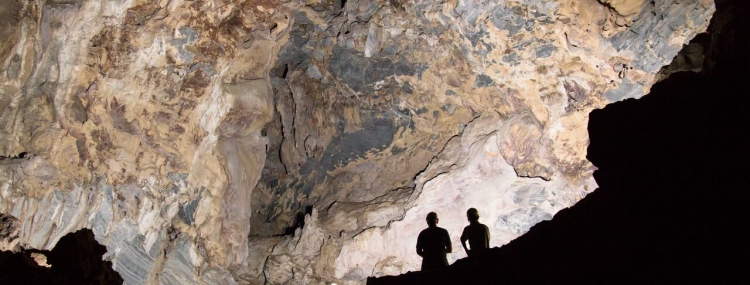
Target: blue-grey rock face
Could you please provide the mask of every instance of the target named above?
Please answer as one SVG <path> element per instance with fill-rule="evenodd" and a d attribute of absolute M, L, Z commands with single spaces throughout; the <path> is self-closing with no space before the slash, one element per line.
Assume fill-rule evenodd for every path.
<path fill-rule="evenodd" d="M 491 19 L 492 24 L 497 28 L 501 30 L 507 30 L 510 36 L 517 34 L 521 30 L 530 30 L 534 25 L 533 19 L 529 19 L 525 17 L 525 14 L 520 7 L 509 8 L 505 7 L 505 8 L 498 7 L 492 12 Z"/>
<path fill-rule="evenodd" d="M 475 87 L 487 87 L 494 86 L 495 84 L 495 82 L 490 77 L 486 75 L 480 74 L 481 75 L 477 75 L 477 77 L 475 81 Z"/>
<path fill-rule="evenodd" d="M 628 29 L 615 35 L 610 39 L 612 44 L 618 51 L 629 50 L 637 55 L 632 64 L 635 68 L 643 70 L 649 73 L 655 73 L 663 66 L 669 63 L 682 47 L 674 44 L 674 37 L 680 35 L 675 33 L 686 25 L 697 26 L 704 25 L 710 19 L 706 17 L 705 10 L 689 1 L 658 1 L 654 2 L 647 2 Z"/>
<path fill-rule="evenodd" d="M 380 152 L 386 149 L 392 142 L 397 131 L 404 126 L 394 125 L 391 117 L 385 116 L 385 118 L 366 118 L 363 122 L 362 129 L 349 133 L 345 133 L 334 138 L 331 143 L 331 147 L 327 148 L 323 155 L 320 165 L 324 167 L 326 171 L 331 171 L 343 166 L 347 163 L 354 160 L 366 158 L 367 152 Z"/>
<path fill-rule="evenodd" d="M 461 213 L 469 207 L 478 208 L 493 233 L 492 246 L 503 245 L 595 189 L 592 166 L 586 159 L 588 112 L 614 101 L 643 96 L 654 82 L 658 70 L 672 59 L 683 44 L 705 29 L 714 9 L 710 0 L 682 1 L 605 0 L 593 1 L 385 0 L 246 2 L 189 1 L 144 3 L 86 0 L 0 3 L 0 182 L 0 216 L 8 227 L 0 229 L 0 248 L 51 248 L 64 234 L 89 227 L 108 251 L 105 256 L 129 284 L 300 284 L 361 283 L 367 275 L 398 274 L 418 268 L 419 260 L 411 253 L 426 212 L 439 211 L 444 228 L 459 229 L 466 225 Z M 465 254 L 460 251 L 449 256 L 451 263 Z"/>
<path fill-rule="evenodd" d="M 178 213 L 177 214 L 180 219 L 186 224 L 191 226 L 194 222 L 194 216 L 201 198 L 201 193 L 204 191 L 201 191 L 196 199 L 186 203 L 180 204 Z"/>
<path fill-rule="evenodd" d="M 328 71 L 333 75 L 341 82 L 345 84 L 355 92 L 360 93 L 367 91 L 367 88 L 373 88 L 376 83 L 389 77 L 398 76 L 417 76 L 423 70 L 427 68 L 427 63 L 411 63 L 405 60 L 400 60 L 394 61 L 389 58 L 367 58 L 361 53 L 357 51 L 338 47 L 334 47 L 332 56 L 329 62 Z"/>

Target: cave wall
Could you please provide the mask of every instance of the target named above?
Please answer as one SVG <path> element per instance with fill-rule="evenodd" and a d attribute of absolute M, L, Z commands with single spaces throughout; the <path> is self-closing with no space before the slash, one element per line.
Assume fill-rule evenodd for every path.
<path fill-rule="evenodd" d="M 179 1 L 70 1 L 4 1 L 1 10 L 0 50 L 0 212 L 17 218 L 17 235 L 0 241 L 10 249 L 26 248 L 51 249 L 64 234 L 90 227 L 126 284 L 193 284 L 362 282 L 367 276 L 403 273 L 420 265 L 412 250 L 426 212 L 437 211 L 457 246 L 465 208 L 476 207 L 493 233 L 492 246 L 505 244 L 597 188 L 586 154 L 588 113 L 609 103 L 646 94 L 662 66 L 668 64 L 686 42 L 705 29 L 714 10 L 712 1 L 464 1 Z M 450 260 L 465 256 L 460 250 Z"/>
<path fill-rule="evenodd" d="M 538 223 L 526 234 L 499 248 L 495 248 L 482 257 L 459 260 L 444 270 L 406 273 L 402 275 L 368 278 L 368 284 L 611 284 L 707 284 L 732 283 L 743 278 L 750 266 L 745 260 L 750 250 L 744 234 L 750 214 L 746 209 L 750 196 L 746 190 L 750 139 L 745 122 L 750 121 L 750 97 L 746 96 L 750 56 L 745 52 L 750 46 L 750 2 L 739 0 L 716 1 L 716 10 L 707 32 L 694 38 L 659 75 L 670 74 L 668 78 L 654 85 L 646 97 L 614 103 L 590 113 L 588 158 L 598 169 L 593 173 L 599 188 L 571 207 L 558 212 L 552 220 Z M 694 73 L 696 66 L 703 70 Z"/>

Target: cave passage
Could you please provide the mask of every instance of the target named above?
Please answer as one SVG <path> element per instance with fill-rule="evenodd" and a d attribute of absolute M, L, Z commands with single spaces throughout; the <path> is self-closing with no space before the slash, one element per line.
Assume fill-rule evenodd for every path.
<path fill-rule="evenodd" d="M 612 104 L 590 114 L 588 159 L 599 168 L 594 174 L 600 188 L 572 207 L 561 211 L 551 220 L 536 225 L 526 234 L 481 259 L 462 259 L 441 271 L 408 273 L 403 275 L 369 279 L 367 284 L 723 284 L 743 280 L 750 267 L 748 260 L 750 249 L 745 233 L 750 222 L 750 194 L 747 190 L 750 155 L 750 114 L 748 42 L 750 38 L 750 10 L 745 2 L 717 1 L 717 13 L 711 27 L 720 31 L 711 34 L 718 40 L 708 49 L 715 65 L 710 72 L 698 73 L 687 72 L 677 73 L 654 85 L 649 95 L 637 100 L 632 99 Z M 730 23 L 721 28 L 716 22 Z"/>
<path fill-rule="evenodd" d="M 102 261 L 102 256 L 107 251 L 105 247 L 97 243 L 91 230 L 83 229 L 76 232 L 68 234 L 61 238 L 51 251 L 43 250 L 26 250 L 16 253 L 4 251 L 0 251 L 0 284 L 54 284 L 79 285 L 104 284 L 122 284 L 123 280 L 117 272 L 113 270 L 111 261 Z M 35 261 L 32 254 L 45 256 L 48 267 L 42 266 Z"/>
<path fill-rule="evenodd" d="M 470 87 L 481 94 L 475 104 L 514 109 L 514 99 L 493 95 L 501 83 L 475 69 L 494 48 L 496 28 L 509 35 L 508 54 L 488 56 L 514 66 L 508 78 L 549 78 L 554 85 L 559 84 L 544 64 L 588 52 L 573 41 L 558 46 L 560 32 L 546 29 L 557 25 L 556 6 L 537 1 L 490 10 L 469 2 L 454 13 L 449 26 L 419 23 L 439 19 L 429 12 L 403 22 L 381 11 L 383 1 L 350 2 L 335 0 L 332 15 L 323 0 L 291 15 L 271 0 L 255 9 L 239 6 L 200 14 L 197 4 L 179 14 L 173 4 L 163 14 L 153 5 L 107 8 L 126 17 L 116 26 L 109 20 L 80 23 L 107 24 L 90 42 L 92 65 L 77 63 L 86 70 L 68 74 L 58 67 L 72 59 L 67 51 L 40 58 L 39 65 L 27 68 L 35 53 L 22 52 L 6 75 L 19 83 L 19 95 L 26 100 L 13 122 L 30 121 L 17 130 L 34 130 L 18 137 L 43 146 L 37 135 L 61 128 L 58 119 L 70 120 L 83 137 L 68 137 L 56 150 L 78 149 L 79 167 L 101 158 L 95 173 L 104 173 L 122 203 L 139 202 L 153 190 L 129 192 L 132 177 L 162 175 L 187 153 L 205 164 L 206 171 L 180 166 L 186 173 L 168 172 L 181 204 L 177 216 L 190 230 L 188 238 L 161 242 L 167 251 L 179 246 L 199 250 L 196 256 L 178 251 L 147 264 L 116 251 L 118 268 L 123 274 L 144 264 L 145 268 L 133 276 L 158 280 L 167 273 L 210 281 L 235 279 L 285 283 L 311 271 L 344 280 L 361 280 L 368 272 L 362 264 L 343 260 L 362 243 L 378 243 L 376 239 L 353 240 L 366 229 L 391 227 L 391 221 L 406 220 L 402 205 L 416 205 L 412 195 L 431 162 L 455 155 L 441 150 L 479 116 L 470 103 L 458 107 L 431 100 L 454 96 Z M 718 29 L 703 37 L 707 60 L 704 73 L 673 73 L 642 99 L 619 102 L 591 113 L 589 159 L 600 169 L 594 174 L 600 188 L 571 208 L 559 212 L 553 220 L 540 223 L 518 239 L 480 258 L 459 260 L 445 270 L 369 279 L 370 284 L 617 284 L 728 283 L 743 277 L 749 270 L 746 226 L 750 217 L 747 181 L 750 139 L 747 125 L 750 108 L 748 104 L 750 13 L 743 9 L 728 10 L 728 0 L 716 0 L 718 8 L 712 27 Z M 29 249 L 18 253 L 0 252 L 0 284 L 122 284 L 121 277 L 103 257 L 106 248 L 98 244 L 89 229 L 64 236 L 51 251 Z M 68 26 L 63 18 L 82 14 L 42 3 L 27 14 L 40 29 L 23 47 L 50 51 L 83 38 L 84 32 L 65 37 Z M 593 37 L 597 53 L 612 47 L 658 59 L 653 66 L 661 65 L 661 48 L 630 49 L 644 39 L 635 29 L 610 42 Z M 625 80 L 612 96 L 592 97 L 578 85 L 570 86 L 575 95 L 557 102 L 597 102 L 602 98 L 623 98 L 638 86 Z M 443 94 L 422 94 L 403 76 L 433 84 L 430 72 L 446 67 L 453 75 L 439 84 Z M 148 143 L 149 150 L 134 156 L 134 169 L 105 166 L 139 140 Z M 374 153 L 402 157 L 381 161 L 361 161 L 334 177 L 331 170 Z M 25 152 L 14 141 L 14 151 L 0 160 L 35 158 L 41 146 Z M 453 53 L 437 56 L 428 53 L 444 51 L 430 40 L 457 39 Z M 128 219 L 143 214 L 126 209 L 108 224 L 132 226 Z M 596 4 L 614 1 L 590 0 L 609 24 L 617 9 Z M 532 77 L 512 75 L 527 69 L 525 60 L 538 60 L 538 73 Z M 227 186 L 207 196 L 191 191 L 201 184 Z M 135 47 L 160 38 L 162 55 Z M 165 266 L 166 259 L 197 270 L 180 272 Z M 403 37 L 387 39 L 391 26 L 404 28 Z M 489 28 L 470 33 L 480 14 Z M 162 206 L 178 201 L 155 196 L 146 198 Z M 397 140 L 395 135 L 418 128 L 431 128 Z M 413 8 L 422 12 L 441 7 L 425 2 Z M 327 218 L 318 220 L 316 205 L 326 205 Z M 399 264 L 367 258 L 373 267 Z M 58 89 L 74 90 L 79 82 L 86 92 L 56 93 Z M 536 119 L 526 125 L 533 134 L 541 129 Z M 226 23 L 211 28 L 210 21 L 226 17 Z M 354 95 L 333 92 L 337 87 L 350 88 Z M 650 6 L 679 1 L 639 1 Z M 163 75 L 154 63 L 163 60 L 167 68 Z M 240 190 L 254 186 L 259 174 L 265 177 L 256 189 Z M 245 265 L 262 260 L 260 271 Z M 71 177 L 88 177 L 90 171 L 84 169 Z M 596 73 L 582 70 L 590 79 L 599 82 Z M 140 167 L 164 161 L 165 168 Z M 223 46 L 243 42 L 236 52 Z M 46 175 L 20 182 L 47 181 Z M 63 152 L 50 165 L 54 166 L 68 155 Z M 375 218 L 358 219 L 384 208 Z M 58 6 L 76 6 L 62 1 L 48 1 Z M 623 80 L 626 64 L 616 64 Z M 221 152 L 202 147 L 215 142 Z M 149 102 L 142 112 L 130 107 Z M 704 24 L 700 14 L 689 24 Z M 246 241 L 248 232 L 262 242 Z M 581 49 L 566 55 L 562 47 Z M 127 240 L 127 245 L 138 246 L 143 241 Z M 372 93 L 362 101 L 355 93 Z M 411 44 L 429 35 L 426 44 Z M 398 10 L 404 1 L 390 0 Z M 550 178 L 535 171 L 530 177 Z M 157 85 L 140 84 L 143 77 Z M 682 29 L 691 36 L 695 26 Z M 137 100 L 113 100 L 127 97 L 141 97 Z M 200 98 L 210 85 L 211 95 Z M 411 16 L 412 6 L 400 14 Z M 405 152 L 419 147 L 430 151 Z M 361 102 L 367 106 L 348 109 Z M 130 87 L 122 93 L 116 86 Z M 24 235 L 40 231 L 25 229 Z M 395 265 L 388 272 L 401 272 Z M 588 60 L 603 60 L 599 54 Z M 199 204 L 209 210 L 196 211 Z"/>

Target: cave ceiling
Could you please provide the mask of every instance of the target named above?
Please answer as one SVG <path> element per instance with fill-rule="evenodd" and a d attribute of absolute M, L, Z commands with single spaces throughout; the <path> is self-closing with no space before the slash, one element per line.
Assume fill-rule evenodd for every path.
<path fill-rule="evenodd" d="M 128 284 L 226 284 L 363 282 L 367 276 L 393 275 L 418 269 L 419 259 L 412 251 L 427 212 L 436 211 L 457 245 L 468 207 L 476 207 L 492 233 L 491 246 L 501 246 L 526 232 L 533 225 L 576 203 L 597 187 L 592 175 L 595 168 L 586 158 L 588 113 L 615 101 L 644 96 L 658 78 L 657 74 L 695 34 L 705 31 L 715 9 L 712 1 L 638 0 L 543 1 L 428 0 L 191 1 L 11 0 L 0 3 L 0 213 L 14 217 L 6 228 L 15 235 L 0 236 L 1 250 L 51 249 L 63 235 L 87 227 L 107 250 L 105 257 Z M 460 250 L 449 257 L 453 261 L 466 255 Z"/>

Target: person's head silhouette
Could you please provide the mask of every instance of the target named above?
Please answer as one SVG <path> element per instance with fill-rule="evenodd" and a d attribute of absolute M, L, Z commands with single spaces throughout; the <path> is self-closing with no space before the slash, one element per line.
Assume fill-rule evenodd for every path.
<path fill-rule="evenodd" d="M 427 223 L 429 227 L 435 227 L 438 223 L 439 220 L 437 214 L 434 212 L 429 212 L 426 218 Z"/>
<path fill-rule="evenodd" d="M 469 222 L 474 222 L 478 221 L 479 217 L 479 215 L 478 210 L 474 208 L 470 208 L 467 212 L 467 218 Z"/>

